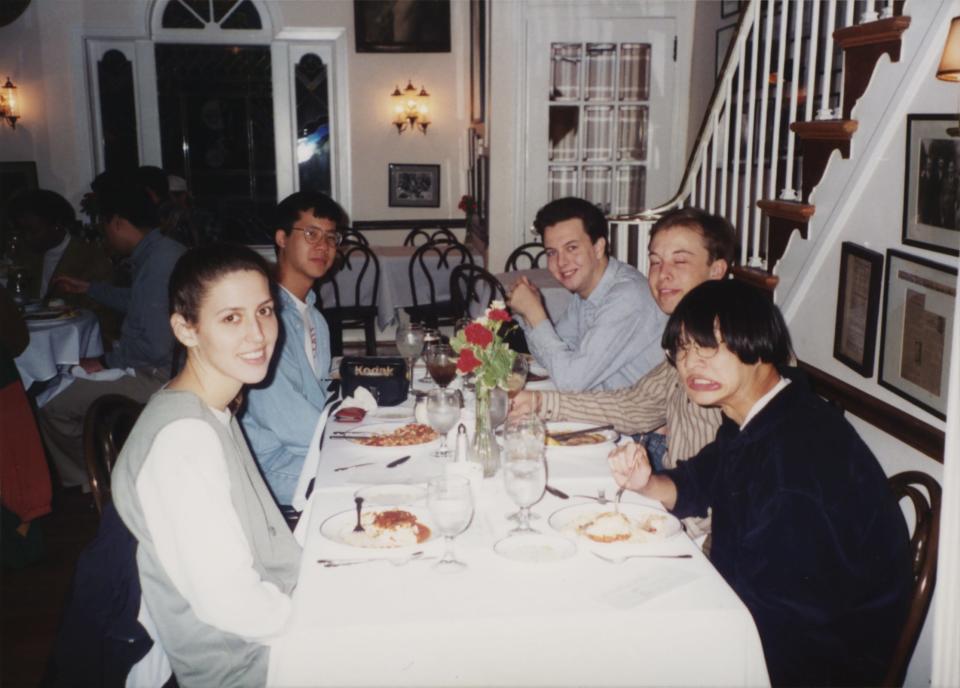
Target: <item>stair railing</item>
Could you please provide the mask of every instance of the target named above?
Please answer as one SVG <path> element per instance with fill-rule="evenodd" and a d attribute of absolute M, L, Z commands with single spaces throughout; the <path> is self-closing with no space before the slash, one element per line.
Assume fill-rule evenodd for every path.
<path fill-rule="evenodd" d="M 894 0 L 748 0 L 742 14 L 677 193 L 666 202 L 633 216 L 609 218 L 611 237 L 616 256 L 647 272 L 646 248 L 650 226 L 665 212 L 678 207 L 695 206 L 727 217 L 738 230 L 740 242 L 740 265 L 771 271 L 765 257 L 765 229 L 759 199 L 800 201 L 800 171 L 795 134 L 789 125 L 801 121 L 840 119 L 842 110 L 842 59 L 837 58 L 832 32 L 845 26 L 891 17 L 894 13 Z"/>

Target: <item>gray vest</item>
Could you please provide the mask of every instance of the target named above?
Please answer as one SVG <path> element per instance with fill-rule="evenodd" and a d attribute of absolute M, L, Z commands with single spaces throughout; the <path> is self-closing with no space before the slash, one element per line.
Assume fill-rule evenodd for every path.
<path fill-rule="evenodd" d="M 160 562 L 144 517 L 136 487 L 137 478 L 158 433 L 173 421 L 186 418 L 201 419 L 216 431 L 222 445 L 230 481 L 230 497 L 253 555 L 253 566 L 263 580 L 273 583 L 285 593 L 291 593 L 297 579 L 301 551 L 266 486 L 235 419 L 226 427 L 197 396 L 189 392 L 164 390 L 155 394 L 142 413 L 125 444 L 112 474 L 112 492 L 117 511 L 138 542 L 137 558 L 143 598 L 158 629 L 160 643 L 168 656 L 179 684 L 184 687 L 237 686 L 263 686 L 266 682 L 269 648 L 209 625 L 197 618 L 189 604 L 176 589 Z"/>

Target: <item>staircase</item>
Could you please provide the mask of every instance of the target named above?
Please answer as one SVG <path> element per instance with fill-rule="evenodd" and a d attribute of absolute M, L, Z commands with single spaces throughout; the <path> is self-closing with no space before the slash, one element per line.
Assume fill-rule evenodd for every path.
<path fill-rule="evenodd" d="M 648 230 L 659 216 L 673 208 L 693 205 L 728 217 L 738 230 L 741 246 L 739 263 L 733 275 L 773 294 L 782 284 L 775 271 L 795 232 L 802 241 L 810 238 L 810 223 L 816 212 L 812 197 L 835 151 L 848 159 L 859 122 L 850 118 L 855 105 L 864 93 L 883 54 L 895 63 L 900 57 L 901 36 L 910 26 L 910 17 L 902 15 L 902 0 L 823 0 L 815 3 L 790 0 L 749 0 L 741 18 L 677 194 L 667 202 L 634 217 L 611 219 L 611 238 L 619 256 L 646 271 L 645 249 Z"/>

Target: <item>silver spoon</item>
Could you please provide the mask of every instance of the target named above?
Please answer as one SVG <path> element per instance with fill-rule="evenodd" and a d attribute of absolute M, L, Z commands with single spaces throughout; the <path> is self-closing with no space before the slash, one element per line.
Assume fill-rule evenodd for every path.
<path fill-rule="evenodd" d="M 388 557 L 357 559 L 318 559 L 317 562 L 326 568 L 331 568 L 364 564 L 374 562 L 386 561 L 395 566 L 403 566 L 413 561 L 423 561 L 436 559 L 436 556 L 424 556 L 424 551 L 417 551 L 406 557 L 394 558 L 396 557 Z"/>
<path fill-rule="evenodd" d="M 674 555 L 666 554 L 637 554 L 612 557 L 600 554 L 594 551 L 594 556 L 606 562 L 613 564 L 619 564 L 623 563 L 629 559 L 644 558 L 682 559 L 688 559 L 692 558 L 692 554 L 678 554 Z"/>

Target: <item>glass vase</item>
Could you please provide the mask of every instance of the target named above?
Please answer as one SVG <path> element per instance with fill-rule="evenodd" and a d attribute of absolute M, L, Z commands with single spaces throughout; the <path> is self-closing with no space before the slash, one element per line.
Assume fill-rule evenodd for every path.
<path fill-rule="evenodd" d="M 499 447 L 495 439 L 490 418 L 490 396 L 491 390 L 478 383 L 476 387 L 475 426 L 475 431 L 469 454 L 469 459 L 481 465 L 484 478 L 492 477 L 497 473 L 500 464 Z"/>

